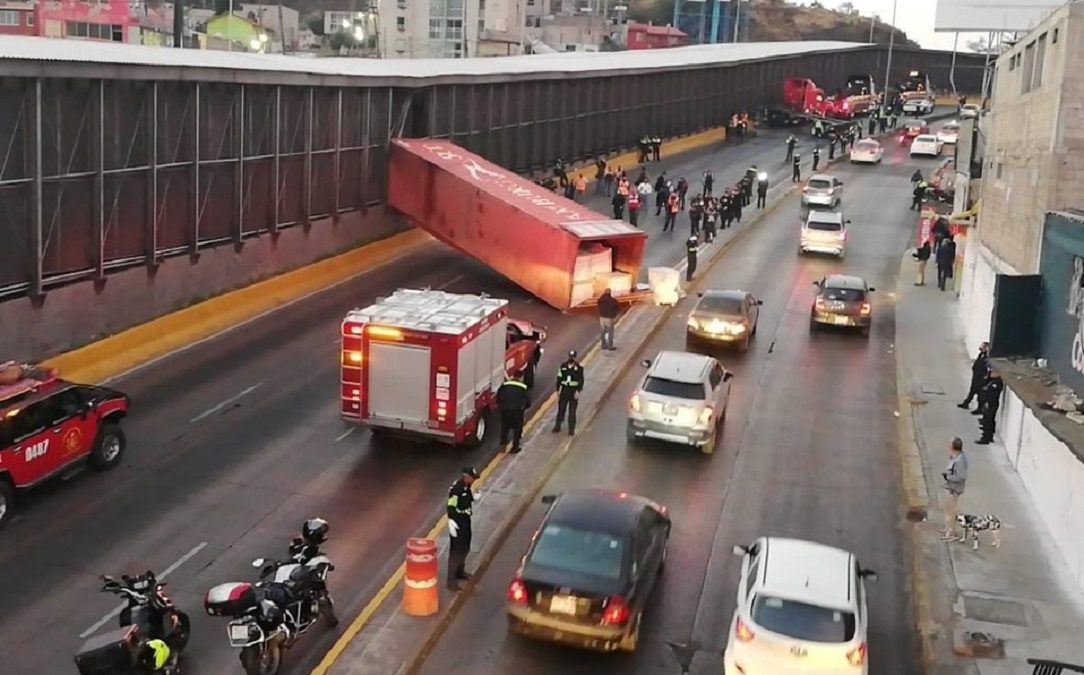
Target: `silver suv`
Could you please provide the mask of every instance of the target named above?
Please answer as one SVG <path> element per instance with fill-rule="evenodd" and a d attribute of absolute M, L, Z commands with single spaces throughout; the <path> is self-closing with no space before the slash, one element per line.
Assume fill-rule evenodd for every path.
<path fill-rule="evenodd" d="M 641 362 L 648 370 L 630 399 L 627 426 L 627 438 L 631 444 L 642 438 L 651 438 L 698 447 L 705 455 L 714 451 L 719 427 L 725 418 L 733 374 L 725 370 L 716 359 L 704 355 L 672 351 L 661 351 L 654 359 Z"/>

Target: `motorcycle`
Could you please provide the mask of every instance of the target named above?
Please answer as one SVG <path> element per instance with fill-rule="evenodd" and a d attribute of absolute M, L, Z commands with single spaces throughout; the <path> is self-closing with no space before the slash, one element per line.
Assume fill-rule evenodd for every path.
<path fill-rule="evenodd" d="M 232 582 L 218 585 L 208 591 L 205 601 L 205 608 L 209 615 L 231 618 L 226 631 L 231 646 L 240 649 L 239 657 L 247 675 L 276 675 L 280 670 L 283 653 L 294 645 L 300 637 L 322 619 L 330 628 L 338 625 L 339 620 L 335 612 L 334 602 L 327 588 L 327 575 L 335 569 L 329 558 L 311 545 L 298 546 L 296 539 L 291 547 L 292 557 L 286 561 L 255 559 L 252 563 L 253 567 L 262 569 L 258 583 Z"/>

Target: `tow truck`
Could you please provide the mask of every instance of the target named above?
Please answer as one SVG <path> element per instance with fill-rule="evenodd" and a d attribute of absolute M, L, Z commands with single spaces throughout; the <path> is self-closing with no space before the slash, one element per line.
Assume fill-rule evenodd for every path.
<path fill-rule="evenodd" d="M 118 465 L 126 446 L 126 439 L 119 422 L 127 415 L 129 400 L 125 394 L 103 387 L 70 383 L 60 378 L 57 369 L 10 362 L 0 363 L 0 528 L 13 514 L 16 491 L 29 488 L 57 475 L 70 475 L 84 460 L 100 471 Z"/>
<path fill-rule="evenodd" d="M 907 77 L 900 86 L 899 93 L 899 97 L 902 104 L 912 101 L 925 100 L 932 100 L 932 91 L 928 75 L 924 71 L 916 70 L 910 70 Z"/>
<path fill-rule="evenodd" d="M 436 290 L 401 289 L 365 308 L 350 311 L 342 321 L 341 385 L 341 417 L 349 423 L 365 423 L 375 434 L 386 433 L 455 445 L 476 446 L 485 439 L 495 405 L 495 392 L 508 375 L 521 374 L 528 388 L 534 385 L 535 371 L 543 353 L 546 329 L 532 322 L 508 317 L 508 301 L 481 295 L 454 294 Z"/>
<path fill-rule="evenodd" d="M 769 108 L 765 111 L 766 119 L 769 126 L 794 126 L 818 119 L 825 121 L 849 119 L 853 116 L 850 102 L 843 96 L 826 96 L 824 91 L 811 78 L 791 77 L 783 81 L 782 107 Z"/>
<path fill-rule="evenodd" d="M 852 74 L 847 80 L 845 88 L 846 100 L 852 115 L 867 114 L 880 104 L 880 98 L 877 92 L 874 77 L 868 74 Z"/>

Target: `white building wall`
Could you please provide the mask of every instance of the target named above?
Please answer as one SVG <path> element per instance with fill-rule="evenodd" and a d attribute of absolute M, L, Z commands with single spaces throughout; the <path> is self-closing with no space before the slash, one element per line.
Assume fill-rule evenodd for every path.
<path fill-rule="evenodd" d="M 963 270 L 959 292 L 960 301 L 958 305 L 959 317 L 963 330 L 966 347 L 969 353 L 976 353 L 980 344 L 990 339 L 991 324 L 994 302 L 994 293 L 997 274 L 1018 274 L 1019 272 L 1000 259 L 977 239 L 969 237 L 965 248 Z"/>

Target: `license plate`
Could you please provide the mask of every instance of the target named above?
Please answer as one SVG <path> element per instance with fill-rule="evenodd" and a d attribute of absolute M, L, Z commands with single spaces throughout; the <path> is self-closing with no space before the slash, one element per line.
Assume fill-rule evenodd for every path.
<path fill-rule="evenodd" d="M 843 316 L 836 316 L 832 318 L 835 325 L 848 325 L 849 322 L 847 317 Z"/>
<path fill-rule="evenodd" d="M 234 641 L 239 641 L 243 642 L 249 640 L 248 625 L 230 625 L 230 639 Z"/>
<path fill-rule="evenodd" d="M 570 615 L 576 615 L 577 603 L 575 597 L 567 596 L 552 596 L 550 604 L 550 609 L 551 613 L 556 613 Z"/>

